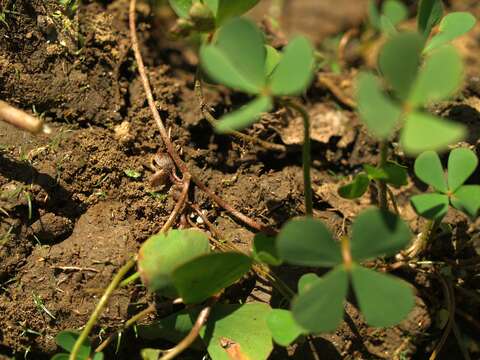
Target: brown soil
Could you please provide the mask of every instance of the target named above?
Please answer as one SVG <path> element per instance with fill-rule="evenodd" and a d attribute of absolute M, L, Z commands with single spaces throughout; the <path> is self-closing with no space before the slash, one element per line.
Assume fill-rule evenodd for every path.
<path fill-rule="evenodd" d="M 35 359 L 49 358 L 57 349 L 53 338 L 60 330 L 80 328 L 84 325 L 102 293 L 116 271 L 133 255 L 144 240 L 158 231 L 174 207 L 177 189 L 169 185 L 154 189 L 148 181 L 153 172 L 148 165 L 155 154 L 164 149 L 147 105 L 130 48 L 128 29 L 128 0 L 85 1 L 76 20 L 67 18 L 55 0 L 0 0 L 0 6 L 15 6 L 15 13 L 7 15 L 8 27 L 0 22 L 0 98 L 23 109 L 41 114 L 53 129 L 52 134 L 33 137 L 0 123 L 0 208 L 8 214 L 0 213 L 0 356 Z M 288 219 L 303 213 L 301 158 L 301 123 L 282 110 L 267 116 L 247 131 L 251 135 L 287 146 L 287 152 L 274 152 L 225 136 L 216 136 L 201 114 L 193 90 L 196 59 L 193 50 L 164 36 L 172 15 L 162 10 L 154 14 L 146 4 L 139 4 L 139 19 L 142 48 L 158 108 L 187 164 L 210 188 L 243 213 L 278 228 Z M 377 161 L 376 144 L 364 133 L 354 112 L 338 102 L 319 79 L 310 90 L 307 104 L 313 120 L 313 180 L 315 192 L 315 216 L 324 220 L 333 230 L 341 230 L 361 209 L 370 205 L 370 198 L 353 203 L 339 198 L 335 190 L 364 163 Z M 426 359 L 443 332 L 438 325 L 438 311 L 444 307 L 441 285 L 433 278 L 413 269 L 400 269 L 395 273 L 410 281 L 417 289 L 417 307 L 401 325 L 387 329 L 373 329 L 366 326 L 354 305 L 348 305 L 346 321 L 335 333 L 316 338 L 314 342 L 322 359 Z M 365 1 L 332 8 L 324 1 L 289 2 L 292 7 L 287 27 L 289 32 L 307 31 L 317 40 L 360 24 Z M 151 298 L 142 287 L 131 285 L 115 292 L 91 338 L 95 344 L 121 327 L 125 320 L 147 305 Z M 480 286 L 473 267 L 461 270 L 452 263 L 451 271 L 465 280 L 458 295 L 457 306 L 465 315 L 457 317 L 457 324 L 468 339 L 471 353 L 480 356 L 477 342 L 480 330 L 475 319 L 469 321 L 468 316 L 479 312 L 478 295 L 467 294 Z M 223 236 L 246 250 L 254 234 L 218 207 L 197 188 L 193 188 L 189 199 L 204 210 Z M 475 230 L 457 213 L 447 219 L 456 229 L 452 235 L 447 234 L 433 251 L 432 260 L 467 259 L 475 254 L 471 244 L 453 254 L 452 241 L 463 242 Z M 479 101 L 480 87 L 472 80 L 461 101 L 444 105 L 437 111 L 462 121 L 477 124 L 472 139 L 478 139 Z M 206 87 L 205 98 L 219 114 L 245 99 L 224 89 Z M 417 232 L 420 222 L 407 203 L 409 195 L 419 191 L 413 181 L 397 194 L 402 214 Z M 130 359 L 139 358 L 140 341 L 129 332 L 121 342 L 122 350 L 116 356 L 110 348 L 107 358 Z M 271 358 L 312 359 L 312 350 L 305 344 L 288 350 L 276 349 Z M 351 89 L 353 71 L 337 79 L 347 94 Z M 277 271 L 293 288 L 295 269 L 283 268 Z M 459 352 L 452 335 L 445 346 L 445 359 Z M 252 288 L 252 295 L 270 302 L 270 297 L 258 284 Z M 128 170 L 139 172 L 139 178 L 128 177 Z M 317 18 L 330 19 L 323 26 Z M 185 214 L 196 218 L 192 209 Z M 400 162 L 411 163 L 409 159 L 399 158 Z"/>

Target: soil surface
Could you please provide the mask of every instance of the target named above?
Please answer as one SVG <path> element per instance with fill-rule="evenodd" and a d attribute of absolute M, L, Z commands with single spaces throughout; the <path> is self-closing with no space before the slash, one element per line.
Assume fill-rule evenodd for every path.
<path fill-rule="evenodd" d="M 44 118 L 52 129 L 51 135 L 30 136 L 0 122 L 0 358 L 48 359 L 57 349 L 53 337 L 61 330 L 82 328 L 109 282 L 120 267 L 135 254 L 142 242 L 159 231 L 174 207 L 179 190 L 174 183 L 152 184 L 152 157 L 165 151 L 145 98 L 132 54 L 128 28 L 128 0 L 85 1 L 75 16 L 68 16 L 56 0 L 0 0 L 0 8 L 9 10 L 0 26 L 0 99 Z M 216 135 L 201 113 L 193 85 L 197 61 L 194 48 L 167 36 L 174 17 L 166 7 L 153 8 L 147 3 L 138 4 L 138 27 L 142 50 L 158 108 L 174 142 L 189 167 L 213 191 L 243 213 L 278 229 L 288 219 L 304 213 L 301 159 L 302 125 L 299 117 L 280 109 L 246 130 L 247 134 L 285 147 L 275 151 L 233 137 Z M 360 210 L 375 202 L 375 193 L 354 202 L 339 198 L 336 190 L 362 168 L 360 164 L 378 161 L 377 144 L 364 132 L 354 111 L 325 82 L 325 76 L 350 100 L 353 93 L 352 84 L 358 65 L 368 64 L 368 57 L 362 54 L 355 39 L 348 49 L 346 69 L 339 76 L 322 71 L 303 100 L 312 118 L 314 203 L 316 216 L 340 234 Z M 415 267 L 401 267 L 392 271 L 410 282 L 416 289 L 416 306 L 407 319 L 399 325 L 385 330 L 367 327 L 352 300 L 348 305 L 344 324 L 334 333 L 315 338 L 313 343 L 321 359 L 426 359 L 440 340 L 444 329 L 445 297 L 440 280 L 431 274 L 431 262 Z M 479 294 L 478 259 L 480 246 L 478 226 L 454 211 L 445 220 L 455 231 L 440 233 L 427 259 L 447 264 L 455 282 L 456 324 L 473 358 L 480 358 Z M 293 33 L 304 32 L 317 42 L 363 24 L 367 1 L 337 0 L 334 8 L 328 0 L 286 1 L 282 32 L 270 34 L 280 44 Z M 457 44 L 467 62 L 468 83 L 455 100 L 431 110 L 471 126 L 469 145 L 478 148 L 480 135 L 480 80 L 478 70 L 479 27 Z M 123 326 L 125 321 L 154 300 L 141 285 L 135 283 L 115 292 L 90 338 L 94 345 Z M 188 200 L 200 208 L 222 236 L 248 251 L 254 232 L 228 215 L 196 187 L 192 187 Z M 204 98 L 217 116 L 244 103 L 245 97 L 221 87 L 204 86 Z M 407 203 L 409 196 L 425 189 L 411 177 L 408 185 L 395 192 L 401 215 L 417 233 L 422 223 Z M 138 359 L 143 343 L 129 330 L 121 340 L 118 353 L 113 346 L 107 350 L 107 359 Z M 271 359 L 315 359 L 308 343 L 287 349 L 275 349 Z M 438 358 L 444 359 L 461 358 L 457 340 L 451 334 Z M 249 288 L 251 297 L 274 303 L 275 299 L 253 277 Z M 194 225 L 208 230 L 192 207 L 187 207 L 178 226 Z M 275 271 L 294 288 L 299 269 L 281 268 Z M 450 1 L 455 9 L 467 9 L 480 16 L 480 7 L 474 2 Z M 273 6 L 267 0 L 251 15 L 260 20 Z M 409 166 L 413 162 L 394 149 L 398 161 Z M 183 358 L 201 358 L 201 354 L 193 352 Z M 386 269 L 383 262 L 371 265 Z"/>

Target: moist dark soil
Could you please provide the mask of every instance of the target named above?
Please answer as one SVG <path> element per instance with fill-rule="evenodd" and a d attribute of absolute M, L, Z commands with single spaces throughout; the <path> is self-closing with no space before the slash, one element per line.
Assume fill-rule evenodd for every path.
<path fill-rule="evenodd" d="M 0 22 L 0 99 L 44 118 L 52 129 L 51 135 L 30 136 L 0 122 L 0 358 L 47 359 L 58 350 L 53 338 L 61 330 L 82 328 L 109 282 L 120 267 L 135 254 L 142 242 L 159 231 L 174 207 L 179 189 L 171 184 L 151 186 L 151 159 L 165 150 L 147 104 L 132 53 L 128 29 L 128 0 L 85 1 L 75 15 L 67 14 L 57 0 L 0 0 L 0 9 L 7 9 L 5 22 Z M 166 7 L 153 8 L 147 3 L 138 4 L 139 37 L 157 106 L 174 142 L 189 167 L 207 186 L 244 214 L 278 229 L 288 219 L 304 213 L 301 159 L 302 126 L 300 119 L 280 108 L 246 131 L 250 135 L 285 146 L 285 151 L 270 150 L 233 137 L 216 135 L 203 117 L 193 87 L 197 59 L 194 46 L 169 38 L 167 30 L 175 19 Z M 344 200 L 337 195 L 338 186 L 347 182 L 363 163 L 378 161 L 377 144 L 364 132 L 355 113 L 321 79 L 328 75 L 347 98 L 351 97 L 355 66 L 364 62 L 353 44 L 347 68 L 340 76 L 321 72 L 303 100 L 312 118 L 313 158 L 313 182 L 315 194 L 315 216 L 325 221 L 334 232 L 342 232 L 359 211 L 375 203 L 375 193 L 356 202 Z M 322 359 L 426 359 L 442 337 L 446 305 L 441 283 L 433 274 L 431 262 L 415 267 L 400 267 L 393 272 L 409 281 L 416 290 L 416 306 L 408 318 L 398 326 L 385 329 L 368 328 L 352 300 L 346 307 L 345 323 L 334 333 L 314 338 L 314 352 L 309 344 L 274 350 L 271 359 L 313 359 L 315 350 Z M 472 358 L 480 358 L 478 251 L 480 247 L 478 226 L 454 211 L 445 220 L 452 230 L 444 229 L 426 258 L 446 264 L 455 281 L 456 325 Z M 293 33 L 304 32 L 317 43 L 363 23 L 366 1 L 337 0 L 334 8 L 326 0 L 286 1 L 283 32 L 271 36 L 279 43 Z M 454 101 L 431 110 L 470 125 L 470 146 L 478 148 L 480 111 L 478 67 L 479 27 L 472 34 L 457 43 L 468 63 L 468 81 L 461 95 Z M 95 345 L 122 327 L 127 319 L 156 299 L 137 283 L 115 291 L 90 338 Z M 189 194 L 189 202 L 198 206 L 222 235 L 244 250 L 250 249 L 254 232 L 228 215 L 195 186 Z M 222 87 L 204 86 L 205 99 L 217 116 L 244 103 L 245 98 Z M 106 352 L 108 359 L 137 359 L 145 343 L 128 330 L 119 344 L 119 352 L 112 345 Z M 417 233 L 422 223 L 408 204 L 408 197 L 424 189 L 411 178 L 407 186 L 396 192 L 400 212 Z M 273 303 L 276 298 L 252 277 L 249 298 Z M 444 359 L 461 358 L 457 340 L 451 334 L 438 358 Z M 176 226 L 206 226 L 189 206 Z M 275 270 L 293 289 L 299 276 L 298 269 L 282 268 Z M 480 14 L 477 2 L 452 2 L 454 7 Z M 270 2 L 265 0 L 252 14 L 258 21 L 269 10 Z M 409 166 L 413 162 L 394 149 L 398 161 Z M 204 355 L 192 352 L 183 358 L 200 358 Z M 373 266 L 388 268 L 381 261 Z M 166 347 L 172 344 L 146 344 Z"/>

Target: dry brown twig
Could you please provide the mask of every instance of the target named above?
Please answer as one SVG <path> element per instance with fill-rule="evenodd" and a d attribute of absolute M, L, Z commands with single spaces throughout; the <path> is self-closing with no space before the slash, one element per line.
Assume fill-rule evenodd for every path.
<path fill-rule="evenodd" d="M 33 134 L 38 134 L 42 132 L 47 134 L 51 132 L 51 130 L 48 126 L 44 124 L 43 120 L 33 116 L 17 108 L 12 106 L 5 102 L 0 100 L 0 120 L 1 120 L 22 130 L 29 132 Z"/>
<path fill-rule="evenodd" d="M 272 229 L 264 224 L 252 219 L 240 212 L 209 189 L 205 184 L 192 174 L 183 160 L 181 159 L 169 137 L 160 115 L 156 107 L 151 88 L 146 72 L 139 45 L 136 29 L 136 0 L 130 0 L 129 19 L 130 33 L 134 55 L 138 66 L 138 70 L 146 95 L 147 101 L 153 117 L 158 128 L 163 142 L 166 148 L 168 154 L 172 159 L 182 174 L 184 179 L 190 178 L 201 190 L 217 204 L 228 212 L 238 220 L 255 229 L 267 233 L 273 233 Z"/>

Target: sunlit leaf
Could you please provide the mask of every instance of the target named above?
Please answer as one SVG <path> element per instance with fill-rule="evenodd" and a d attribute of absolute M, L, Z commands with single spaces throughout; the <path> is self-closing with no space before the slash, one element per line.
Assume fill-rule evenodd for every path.
<path fill-rule="evenodd" d="M 443 7 L 442 0 L 420 0 L 418 8 L 417 24 L 418 30 L 423 35 L 425 39 L 430 35 L 431 31 L 440 21 L 443 15 Z"/>
<path fill-rule="evenodd" d="M 256 260 L 272 266 L 279 266 L 282 262 L 278 255 L 276 244 L 276 238 L 268 236 L 262 233 L 255 234 L 253 245 L 253 256 Z"/>
<path fill-rule="evenodd" d="M 277 247 L 280 258 L 292 264 L 298 265 L 331 267 L 342 262 L 342 258 L 339 245 L 332 237 L 331 233 L 321 221 L 310 218 L 304 218 L 302 219 L 295 219 L 288 222 L 282 229 L 277 237 Z"/>
<path fill-rule="evenodd" d="M 459 188 L 453 195 L 451 199 L 452 205 L 456 208 L 464 212 L 469 215 L 472 219 L 477 218 L 480 207 L 480 185 L 464 185 Z"/>
<path fill-rule="evenodd" d="M 211 359 L 220 360 L 241 360 L 245 359 L 254 360 L 264 360 L 268 358 L 273 348 L 272 336 L 267 325 L 267 316 L 272 311 L 269 305 L 264 303 L 253 302 L 244 304 L 219 304 L 213 307 L 207 323 L 201 330 L 200 335 L 203 340 L 207 345 L 207 349 Z"/>
<path fill-rule="evenodd" d="M 382 32 L 386 34 L 391 37 L 399 33 L 398 32 L 395 26 L 387 16 L 383 15 L 381 15 L 380 20 L 381 28 Z"/>
<path fill-rule="evenodd" d="M 174 270 L 173 275 L 173 283 L 184 303 L 188 304 L 201 302 L 216 294 L 225 288 L 231 285 L 238 280 L 249 271 L 252 264 L 252 259 L 244 254 L 233 252 L 226 252 L 224 253 L 215 253 L 203 255 L 195 258 Z"/>
<path fill-rule="evenodd" d="M 463 185 L 474 172 L 478 165 L 478 158 L 472 150 L 465 148 L 458 148 L 451 151 L 449 155 L 448 164 L 448 186 L 450 191 L 454 192 L 462 185 Z"/>
<path fill-rule="evenodd" d="M 76 342 L 79 337 L 79 333 L 72 331 L 66 330 L 56 334 L 55 341 L 60 347 L 69 352 L 71 352 Z M 88 359 L 91 351 L 91 347 L 89 342 L 87 338 L 83 343 L 80 348 L 78 354 L 78 360 L 84 360 Z"/>
<path fill-rule="evenodd" d="M 219 133 L 224 133 L 244 129 L 259 119 L 262 114 L 271 110 L 273 106 L 271 97 L 261 96 L 240 108 L 223 116 L 216 125 L 215 130 Z"/>
<path fill-rule="evenodd" d="M 169 0 L 170 5 L 174 11 L 179 17 L 184 18 L 188 18 L 189 14 L 189 11 L 192 6 L 192 0 Z"/>
<path fill-rule="evenodd" d="M 140 355 L 142 356 L 142 360 L 158 360 L 162 350 L 150 348 L 145 348 L 141 350 Z"/>
<path fill-rule="evenodd" d="M 369 20 L 372 26 L 378 30 L 380 30 L 380 15 L 378 10 L 377 5 L 375 0 L 369 0 L 368 3 L 368 14 Z"/>
<path fill-rule="evenodd" d="M 203 0 L 207 4 L 214 14 L 216 18 L 217 26 L 220 25 L 230 18 L 236 17 L 242 15 L 255 6 L 260 0 L 238 0 L 234 1 L 228 0 Z"/>
<path fill-rule="evenodd" d="M 360 261 L 382 256 L 392 256 L 407 246 L 412 236 L 409 226 L 398 216 L 389 212 L 378 209 L 368 209 L 359 214 L 355 219 L 352 226 L 351 247 L 351 253 L 353 260 Z"/>
<path fill-rule="evenodd" d="M 208 253 L 210 249 L 208 238 L 206 234 L 201 231 L 190 229 L 184 230 L 171 230 L 166 234 L 160 234 L 152 236 L 144 243 L 140 249 L 138 257 L 138 268 L 143 282 L 151 291 L 155 291 L 169 287 L 168 296 L 175 296 L 175 293 L 171 291 L 172 277 L 173 271 L 181 265 L 198 256 Z"/>
<path fill-rule="evenodd" d="M 421 112 L 412 112 L 407 116 L 401 138 L 401 143 L 405 152 L 410 155 L 415 155 L 428 150 L 432 150 L 437 151 L 444 150 L 450 145 L 462 140 L 466 134 L 466 130 L 464 126 L 448 120 Z"/>
<path fill-rule="evenodd" d="M 418 70 L 421 58 L 421 52 L 423 45 L 422 37 L 416 33 L 400 33 L 389 39 L 382 49 L 379 56 L 379 67 L 381 72 L 392 87 L 398 97 L 403 100 L 407 98 L 417 75 Z"/>
<path fill-rule="evenodd" d="M 211 78 L 218 82 L 238 90 L 254 94 L 259 93 L 264 86 L 266 81 L 265 72 L 265 65 L 266 51 L 264 45 L 264 37 L 256 25 L 246 19 L 236 18 L 225 24 L 219 31 L 216 40 L 213 45 L 207 45 L 202 47 L 200 53 L 203 68 Z"/>
<path fill-rule="evenodd" d="M 338 193 L 341 197 L 349 199 L 353 199 L 361 197 L 367 190 L 369 185 L 370 181 L 367 175 L 361 173 L 356 175 L 352 182 L 343 186 L 338 189 Z"/>
<path fill-rule="evenodd" d="M 415 302 L 412 289 L 407 283 L 393 276 L 385 274 L 381 274 L 375 271 L 356 265 L 352 268 L 351 274 L 354 291 L 361 310 L 368 324 L 377 327 L 387 327 L 395 325 L 399 323 L 406 318 L 414 306 Z"/>
<path fill-rule="evenodd" d="M 348 287 L 348 275 L 343 266 L 340 265 L 312 284 L 311 288 L 298 296 L 293 302 L 292 307 L 292 311 L 294 318 L 302 328 L 314 333 L 334 331 L 339 325 L 343 317 L 344 311 L 344 303 Z"/>
<path fill-rule="evenodd" d="M 392 135 L 399 120 L 401 111 L 384 93 L 376 77 L 371 74 L 363 73 L 359 75 L 357 82 L 357 96 L 358 108 L 361 119 L 365 124 L 370 132 L 376 137 L 380 139 L 385 139 Z"/>
<path fill-rule="evenodd" d="M 432 219 L 439 220 L 443 218 L 446 214 L 448 210 L 449 202 L 448 196 L 446 195 L 435 193 L 426 193 L 428 194 L 415 195 L 410 198 L 411 203 L 417 213 L 422 216 L 428 219 Z"/>
<path fill-rule="evenodd" d="M 473 28 L 476 22 L 475 17 L 471 14 L 467 12 L 454 12 L 445 16 L 442 20 L 439 27 L 439 33 L 433 37 L 431 39 L 425 47 L 424 52 L 430 51 L 453 40 L 458 37 L 465 34 Z"/>
<path fill-rule="evenodd" d="M 416 158 L 414 166 L 414 171 L 417 177 L 422 181 L 427 184 L 431 186 L 436 190 L 443 193 L 447 193 L 448 189 L 447 183 L 445 175 L 440 159 L 438 155 L 435 151 L 425 151 Z"/>
<path fill-rule="evenodd" d="M 270 87 L 273 94 L 278 96 L 291 95 L 299 95 L 307 89 L 313 77 L 313 73 L 315 60 L 314 55 L 314 50 L 310 42 L 304 37 L 297 37 L 289 42 L 283 53 L 280 61 L 271 75 L 270 82 Z"/>
<path fill-rule="evenodd" d="M 274 309 L 267 315 L 267 324 L 272 334 L 274 341 L 278 344 L 285 347 L 289 345 L 294 342 L 297 338 L 305 332 L 295 321 L 291 312 L 287 310 L 281 309 Z"/>
<path fill-rule="evenodd" d="M 393 25 L 396 25 L 407 18 L 408 14 L 408 10 L 404 4 L 398 0 L 386 0 L 383 5 L 382 10 L 383 14 L 388 18 Z"/>
<path fill-rule="evenodd" d="M 266 52 L 265 69 L 265 74 L 268 78 L 269 77 L 276 67 L 280 61 L 281 57 L 281 53 L 271 46 L 267 45 L 265 45 Z"/>
<path fill-rule="evenodd" d="M 414 107 L 426 105 L 429 103 L 444 100 L 453 95 L 459 88 L 461 84 L 463 76 L 463 66 L 461 57 L 455 49 L 449 45 L 441 48 L 434 52 L 426 59 L 413 88 L 408 101 L 410 106 Z"/>

